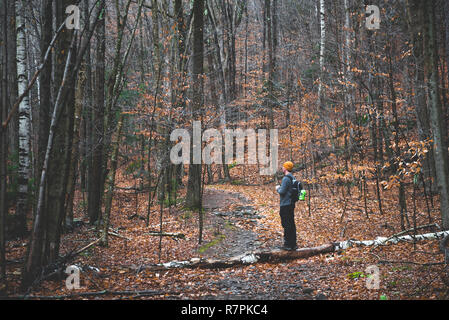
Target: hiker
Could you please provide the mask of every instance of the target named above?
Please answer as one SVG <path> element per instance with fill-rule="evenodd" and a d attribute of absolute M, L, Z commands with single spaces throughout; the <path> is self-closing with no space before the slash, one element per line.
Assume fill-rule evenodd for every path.
<path fill-rule="evenodd" d="M 294 214 L 295 204 L 291 197 L 293 189 L 293 182 L 294 178 L 291 173 L 293 169 L 293 163 L 289 161 L 283 164 L 282 169 L 284 176 L 282 180 L 281 185 L 276 185 L 276 190 L 280 195 L 280 211 L 281 223 L 284 230 L 284 245 L 281 247 L 282 249 L 292 251 L 297 249 L 296 240 L 296 228 L 294 218 Z"/>

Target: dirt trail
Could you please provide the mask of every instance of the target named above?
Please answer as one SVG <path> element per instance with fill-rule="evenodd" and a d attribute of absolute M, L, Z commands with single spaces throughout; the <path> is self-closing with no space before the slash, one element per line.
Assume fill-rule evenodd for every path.
<path fill-rule="evenodd" d="M 206 189 L 203 199 L 203 206 L 206 212 L 205 226 L 216 230 L 214 239 L 203 245 L 204 250 L 200 253 L 203 257 L 224 258 L 235 256 L 245 252 L 260 249 L 258 235 L 247 226 L 257 226 L 261 217 L 255 210 L 251 201 L 240 194 L 222 190 Z M 297 299 L 301 300 L 316 299 L 326 299 L 326 296 L 307 286 L 304 286 L 303 279 L 307 279 L 307 283 L 312 277 L 308 274 L 313 270 L 302 264 L 293 263 L 289 269 L 288 275 L 280 278 L 278 274 L 269 271 L 277 266 L 269 266 L 268 270 L 260 266 L 252 266 L 235 269 L 229 269 L 222 271 L 226 276 L 219 280 L 211 280 L 206 283 L 207 287 L 216 289 L 221 293 L 203 297 L 203 299 L 230 299 L 234 300 L 245 299 Z M 240 222 L 245 222 L 245 229 L 238 226 Z M 285 268 L 288 264 L 282 264 Z"/>
<path fill-rule="evenodd" d="M 257 219 L 260 218 L 255 211 L 249 200 L 239 194 L 220 190 L 209 189 L 205 193 L 203 199 L 203 207 L 206 212 L 206 222 L 205 224 L 207 228 L 212 228 L 215 238 L 203 245 L 200 252 L 204 257 L 225 258 L 238 255 L 248 251 L 252 251 L 258 248 L 257 234 L 250 230 L 246 230 L 237 226 L 240 221 L 248 222 L 254 226 L 258 223 Z"/>

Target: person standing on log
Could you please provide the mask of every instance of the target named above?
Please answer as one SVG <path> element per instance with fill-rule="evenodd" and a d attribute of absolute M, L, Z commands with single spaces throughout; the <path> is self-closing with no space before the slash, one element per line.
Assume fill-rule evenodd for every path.
<path fill-rule="evenodd" d="M 289 161 L 283 164 L 282 169 L 284 176 L 282 180 L 281 185 L 276 185 L 276 190 L 280 196 L 280 211 L 281 223 L 284 230 L 284 244 L 281 248 L 284 250 L 292 251 L 297 249 L 296 240 L 296 228 L 294 218 L 294 214 L 295 204 L 292 200 L 293 182 L 294 178 L 291 173 L 293 169 L 293 163 Z"/>

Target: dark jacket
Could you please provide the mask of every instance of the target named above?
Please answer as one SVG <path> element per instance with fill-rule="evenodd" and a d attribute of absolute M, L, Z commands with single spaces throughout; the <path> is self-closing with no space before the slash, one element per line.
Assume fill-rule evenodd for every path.
<path fill-rule="evenodd" d="M 288 175 L 292 178 L 294 178 L 292 174 L 288 173 L 287 176 L 283 177 L 280 188 L 279 187 L 277 191 L 280 195 L 280 205 L 281 207 L 286 206 L 288 206 L 292 204 L 291 197 L 293 181 L 294 180 L 287 177 Z"/>

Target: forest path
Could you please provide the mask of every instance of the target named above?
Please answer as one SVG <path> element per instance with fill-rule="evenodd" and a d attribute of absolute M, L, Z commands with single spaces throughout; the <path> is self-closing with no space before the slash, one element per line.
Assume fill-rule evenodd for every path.
<path fill-rule="evenodd" d="M 280 264 L 281 268 L 285 268 L 289 271 L 284 274 L 277 272 L 277 265 L 253 266 L 217 271 L 225 276 L 219 278 L 206 281 L 205 285 L 216 290 L 213 295 L 203 297 L 203 299 L 216 299 L 221 300 L 258 299 L 297 299 L 301 300 L 316 299 L 326 299 L 326 296 L 318 292 L 309 284 L 314 281 L 312 274 L 317 272 L 308 262 L 294 262 L 290 264 L 284 263 Z M 205 226 L 215 230 L 215 238 L 202 246 L 203 250 L 200 249 L 200 254 L 204 257 L 221 259 L 228 258 L 259 249 L 262 244 L 257 231 L 260 227 L 264 227 L 261 221 L 263 217 L 255 209 L 256 204 L 240 193 L 223 190 L 207 188 L 203 197 L 203 207 L 206 213 L 205 218 Z M 279 236 L 273 230 L 274 237 Z"/>
<path fill-rule="evenodd" d="M 221 190 L 211 189 L 207 189 L 203 196 L 203 207 L 206 213 L 205 224 L 207 228 L 212 228 L 215 238 L 201 246 L 199 251 L 203 257 L 214 258 L 228 258 L 250 251 L 256 250 L 259 246 L 257 233 L 251 230 L 251 226 L 256 226 L 260 217 L 257 213 L 252 205 L 250 200 L 238 193 Z M 248 228 L 243 228 L 238 225 L 243 222 L 247 224 Z"/>

